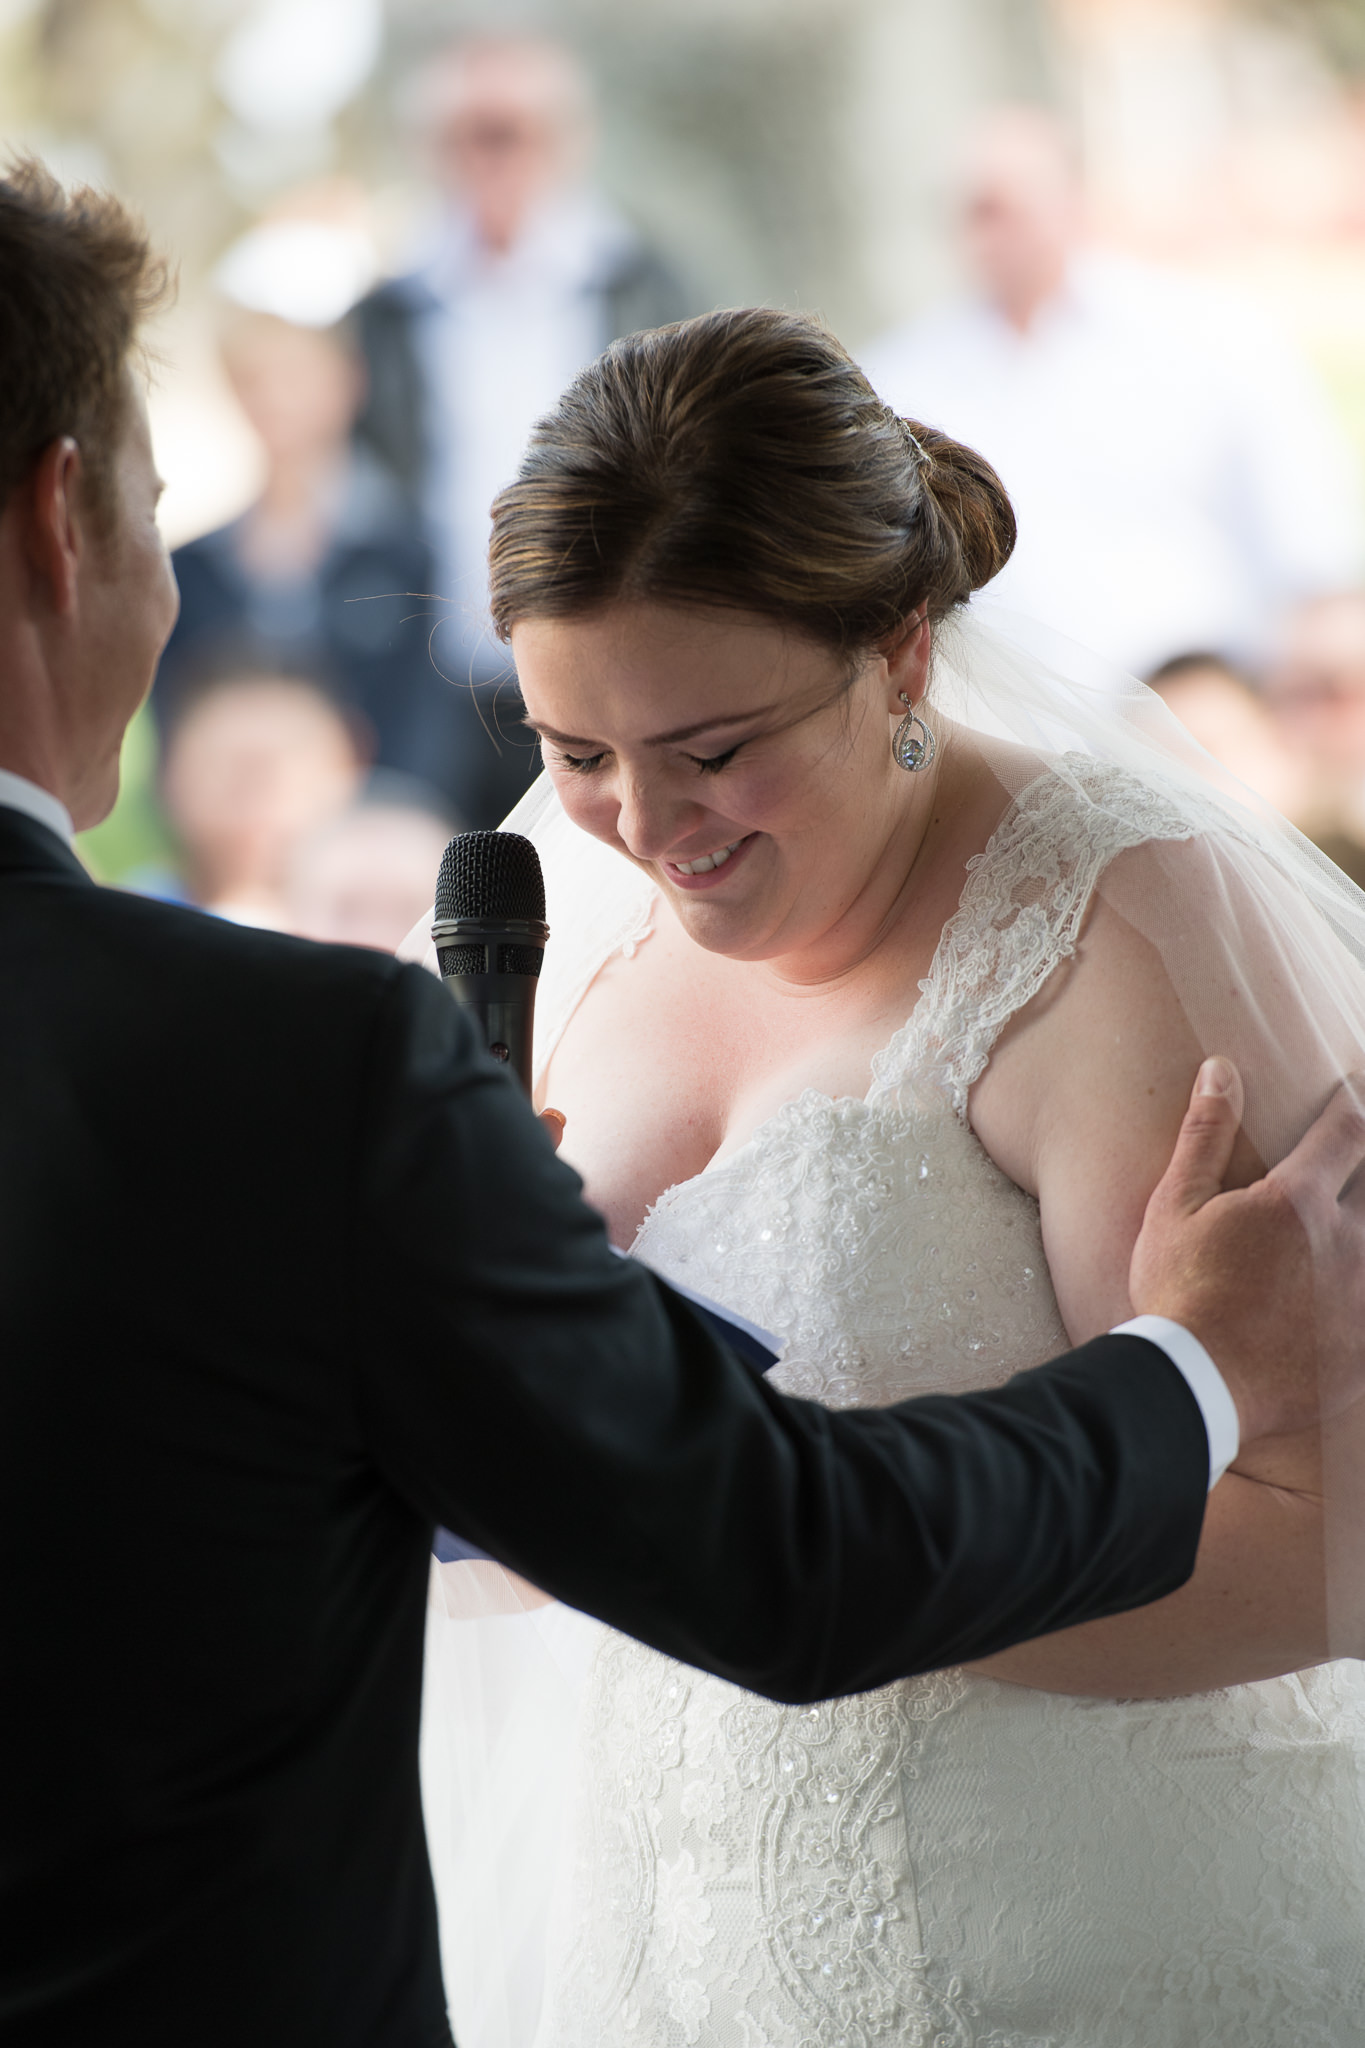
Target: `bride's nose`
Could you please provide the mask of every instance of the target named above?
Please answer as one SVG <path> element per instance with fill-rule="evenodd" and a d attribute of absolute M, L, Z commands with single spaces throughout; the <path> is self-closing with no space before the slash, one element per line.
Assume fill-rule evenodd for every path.
<path fill-rule="evenodd" d="M 637 859 L 655 860 L 675 850 L 704 814 L 705 807 L 672 786 L 666 773 L 633 772 L 623 767 L 618 780 L 618 834 L 625 848 Z"/>

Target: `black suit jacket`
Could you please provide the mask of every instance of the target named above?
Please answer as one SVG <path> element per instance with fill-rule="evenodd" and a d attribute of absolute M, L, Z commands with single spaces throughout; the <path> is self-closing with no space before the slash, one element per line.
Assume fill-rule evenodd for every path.
<path fill-rule="evenodd" d="M 0 809 L 0 1637 L 6 1669 L 0 1692 L 0 2044 L 31 2048 L 416 2048 L 448 2042 L 415 1755 L 425 1591 L 432 1526 L 444 1521 L 560 1596 L 670 1652 L 786 1701 L 863 1688 L 1168 1592 L 1192 1568 L 1208 1476 L 1204 1427 L 1183 1379 L 1154 1346 L 1111 1339 L 987 1395 L 849 1415 L 781 1399 L 723 1348 L 676 1295 L 609 1251 L 603 1230 L 510 1083 L 432 977 L 377 955 L 292 941 L 96 888 L 44 827 Z"/>

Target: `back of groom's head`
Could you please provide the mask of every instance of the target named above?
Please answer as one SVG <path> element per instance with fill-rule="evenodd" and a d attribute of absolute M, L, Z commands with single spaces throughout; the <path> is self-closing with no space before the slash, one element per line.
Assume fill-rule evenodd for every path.
<path fill-rule="evenodd" d="M 114 804 L 123 731 L 148 691 L 179 602 L 155 511 L 160 491 L 145 400 L 132 360 L 141 321 L 166 292 L 166 266 L 152 254 L 142 229 L 115 198 L 86 189 L 67 193 L 41 165 L 26 160 L 0 176 L 0 766 L 56 796 L 79 829 L 100 821 Z"/>
<path fill-rule="evenodd" d="M 0 504 L 25 477 L 47 446 L 68 435 L 81 450 L 83 485 L 89 512 L 105 526 L 113 521 L 113 466 L 126 423 L 129 398 L 127 368 L 141 322 L 167 294 L 167 267 L 152 251 L 140 225 L 114 197 L 84 188 L 67 193 L 42 165 L 31 159 L 18 162 L 0 180 Z"/>

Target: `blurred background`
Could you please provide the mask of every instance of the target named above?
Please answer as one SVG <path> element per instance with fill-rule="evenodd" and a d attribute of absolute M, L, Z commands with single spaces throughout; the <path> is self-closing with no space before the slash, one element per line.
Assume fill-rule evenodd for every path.
<path fill-rule="evenodd" d="M 482 631 L 482 556 L 489 498 L 512 473 L 529 424 L 612 336 L 719 305 L 764 302 L 822 313 L 898 410 L 974 441 L 1000 469 L 1020 511 L 1021 544 L 998 593 L 1153 680 L 1198 738 L 1365 881 L 1365 0 L 541 0 L 0 0 L 0 141 L 131 200 L 179 266 L 179 301 L 154 334 L 152 418 L 184 608 L 149 708 L 130 733 L 119 809 L 81 848 L 98 876 L 262 924 L 391 946 L 424 907 L 445 833 L 498 822 L 533 772 L 507 656 Z"/>

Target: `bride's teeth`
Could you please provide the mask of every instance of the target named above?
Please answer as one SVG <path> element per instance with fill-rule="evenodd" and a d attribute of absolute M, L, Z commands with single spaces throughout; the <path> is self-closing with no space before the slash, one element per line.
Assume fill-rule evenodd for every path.
<path fill-rule="evenodd" d="M 724 864 L 731 856 L 740 842 L 736 842 L 732 845 L 723 847 L 710 854 L 700 856 L 689 862 L 676 862 L 672 863 L 677 872 L 689 875 L 708 872 Z"/>

